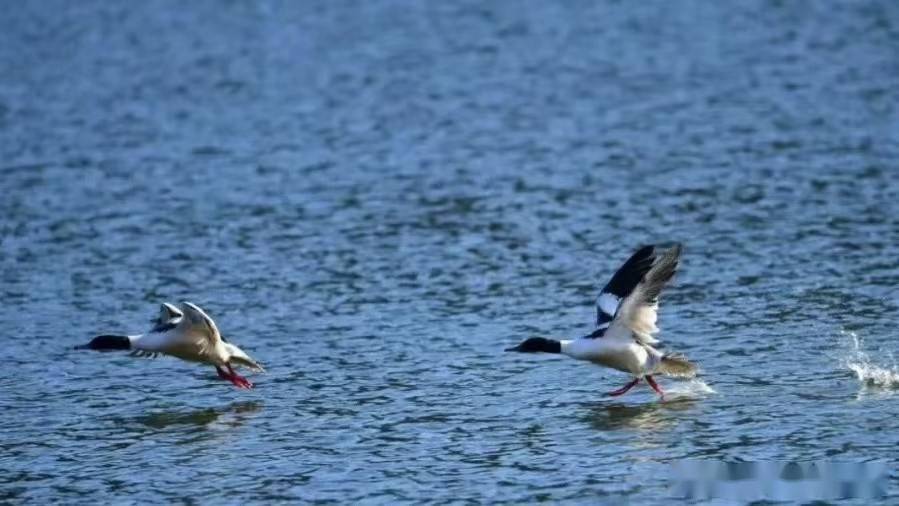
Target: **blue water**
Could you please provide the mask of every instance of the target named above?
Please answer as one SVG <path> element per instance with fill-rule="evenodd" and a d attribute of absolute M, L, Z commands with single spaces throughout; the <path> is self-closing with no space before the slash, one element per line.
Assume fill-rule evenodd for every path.
<path fill-rule="evenodd" d="M 0 501 L 12 503 L 241 503 L 284 501 L 356 503 L 659 503 L 671 493 L 659 470 L 684 459 L 886 461 L 892 473 L 888 501 L 897 502 L 899 366 L 895 327 L 899 318 L 899 4 L 892 2 L 403 2 L 71 2 L 9 2 L 0 18 L 0 335 L 4 353 L 0 384 Z M 628 379 L 619 373 L 557 357 L 504 354 L 502 349 L 534 334 L 568 338 L 591 332 L 593 297 L 612 271 L 641 243 L 684 242 L 682 270 L 662 301 L 660 338 L 702 365 L 697 382 L 663 381 L 671 400 L 661 404 L 645 385 L 616 400 L 602 396 Z M 97 333 L 144 331 L 161 301 L 191 300 L 209 311 L 223 333 L 267 365 L 251 392 L 230 388 L 208 366 L 71 350 Z"/>

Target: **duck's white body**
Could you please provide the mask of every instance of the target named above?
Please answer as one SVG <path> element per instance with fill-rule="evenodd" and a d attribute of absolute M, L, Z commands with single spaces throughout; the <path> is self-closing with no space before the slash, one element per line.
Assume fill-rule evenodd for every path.
<path fill-rule="evenodd" d="M 610 336 L 608 331 L 603 338 L 599 339 L 582 338 L 573 340 L 561 340 L 561 353 L 576 359 L 588 361 L 595 364 L 625 372 L 637 377 L 641 377 L 654 372 L 661 360 L 662 353 L 649 346 L 636 342 L 630 335 L 624 336 Z"/>
<path fill-rule="evenodd" d="M 209 344 L 202 340 L 175 330 L 159 334 L 150 333 L 141 335 L 129 336 L 132 348 L 136 351 L 135 355 L 151 354 L 160 353 L 178 358 L 183 360 L 221 366 L 225 365 L 228 360 L 228 355 L 224 348 L 222 343 Z"/>
<path fill-rule="evenodd" d="M 198 340 L 193 336 L 172 331 L 164 334 L 149 334 L 129 336 L 133 349 L 149 353 L 160 353 L 178 358 L 187 361 L 203 363 L 219 366 L 225 366 L 230 363 L 236 366 L 247 367 L 258 372 L 264 371 L 262 367 L 236 345 L 222 341 L 217 342 L 211 346 Z"/>

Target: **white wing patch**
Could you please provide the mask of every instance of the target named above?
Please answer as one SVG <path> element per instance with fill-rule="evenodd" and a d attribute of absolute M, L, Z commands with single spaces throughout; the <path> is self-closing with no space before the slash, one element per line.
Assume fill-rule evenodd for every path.
<path fill-rule="evenodd" d="M 221 337 L 217 327 L 210 317 L 197 306 L 187 301 L 180 303 L 184 316 L 178 323 L 178 327 L 184 336 L 188 336 L 189 340 L 197 347 L 201 355 L 209 354 L 215 347 Z"/>
<path fill-rule="evenodd" d="M 596 325 L 600 326 L 613 320 L 618 310 L 622 300 L 628 296 L 651 268 L 656 258 L 656 246 L 648 245 L 640 248 L 631 255 L 615 272 L 600 292 L 596 302 Z"/>
<path fill-rule="evenodd" d="M 618 308 L 621 301 L 621 298 L 611 293 L 605 292 L 600 294 L 597 300 L 597 306 L 601 313 L 607 316 L 608 321 L 612 320 Z"/>
<path fill-rule="evenodd" d="M 677 268 L 680 254 L 682 249 L 680 245 L 675 245 L 659 258 L 642 280 L 626 298 L 621 303 L 612 325 L 628 328 L 637 340 L 645 344 L 654 344 L 659 342 L 651 335 L 659 331 L 656 325 L 658 315 L 658 299 L 662 290 L 674 275 Z"/>

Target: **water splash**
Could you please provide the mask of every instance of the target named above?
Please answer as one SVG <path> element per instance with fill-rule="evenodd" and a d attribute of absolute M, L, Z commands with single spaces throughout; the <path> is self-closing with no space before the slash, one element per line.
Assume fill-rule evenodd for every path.
<path fill-rule="evenodd" d="M 692 399 L 701 397 L 707 395 L 716 393 L 717 392 L 701 379 L 695 378 L 688 381 L 669 384 L 665 390 L 665 396 L 667 400 L 686 399 Z"/>
<path fill-rule="evenodd" d="M 849 355 L 842 360 L 842 366 L 854 373 L 861 383 L 865 386 L 891 388 L 899 388 L 899 365 L 898 367 L 892 353 L 886 353 L 881 356 L 881 362 L 890 362 L 886 367 L 875 363 L 864 349 L 864 341 L 854 332 L 848 330 L 841 333 L 849 339 L 851 347 Z"/>

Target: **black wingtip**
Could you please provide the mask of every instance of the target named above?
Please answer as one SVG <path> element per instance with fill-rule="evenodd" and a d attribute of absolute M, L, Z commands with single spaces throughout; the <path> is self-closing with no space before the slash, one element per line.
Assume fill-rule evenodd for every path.
<path fill-rule="evenodd" d="M 651 244 L 641 246 L 633 253 L 631 258 L 642 258 L 648 256 L 652 254 L 656 247 L 657 246 Z"/>
<path fill-rule="evenodd" d="M 647 245 L 641 247 L 628 258 L 618 269 L 603 289 L 601 293 L 610 293 L 620 298 L 626 297 L 642 279 L 645 274 L 650 270 L 656 258 L 656 245 Z"/>

